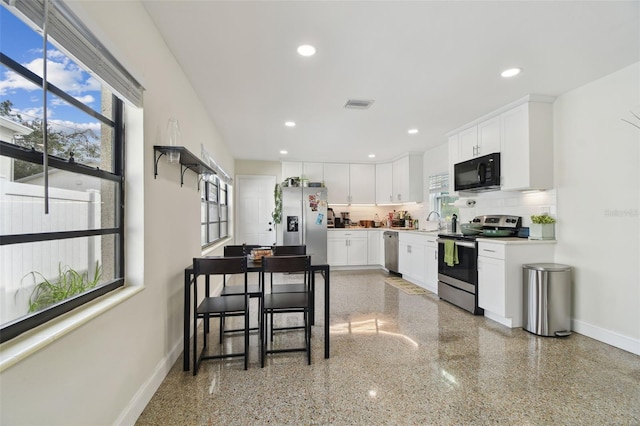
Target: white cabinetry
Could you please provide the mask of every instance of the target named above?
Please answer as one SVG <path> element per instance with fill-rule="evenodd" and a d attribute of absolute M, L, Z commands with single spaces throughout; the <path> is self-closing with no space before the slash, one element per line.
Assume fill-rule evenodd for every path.
<path fill-rule="evenodd" d="M 368 265 L 383 265 L 384 256 L 383 231 L 379 230 L 374 230 L 372 231 L 367 231 L 368 245 Z"/>
<path fill-rule="evenodd" d="M 282 162 L 282 176 L 283 180 L 292 177 L 303 177 L 307 179 L 311 182 L 321 182 L 324 180 L 323 165 L 322 163 L 296 162 Z"/>
<path fill-rule="evenodd" d="M 327 187 L 328 204 L 349 204 L 349 164 L 335 163 L 325 163 L 323 170 L 325 186 Z"/>
<path fill-rule="evenodd" d="M 459 142 L 459 162 L 468 160 L 476 156 L 478 141 L 477 125 L 462 131 L 458 134 Z"/>
<path fill-rule="evenodd" d="M 528 102 L 502 114 L 501 184 L 503 190 L 551 189 L 554 185 L 553 164 L 553 117 L 552 104 L 548 102 Z"/>
<path fill-rule="evenodd" d="M 412 202 L 421 202 L 423 198 L 423 153 L 411 153 L 394 161 L 392 165 L 392 178 L 393 202 L 399 203 Z"/>
<path fill-rule="evenodd" d="M 284 180 L 290 177 L 300 177 L 303 173 L 303 162 L 282 162 L 282 179 Z"/>
<path fill-rule="evenodd" d="M 482 156 L 501 151 L 501 119 L 499 116 L 488 120 L 486 120 L 478 124 L 478 143 L 476 151 L 476 156 Z"/>
<path fill-rule="evenodd" d="M 403 276 L 403 278 L 422 287 L 425 287 L 426 279 L 425 247 L 426 241 L 424 235 L 408 232 L 400 232 L 399 237 L 399 263 L 398 265 L 399 271 Z"/>
<path fill-rule="evenodd" d="M 490 154 L 496 152 L 500 152 L 501 148 L 501 123 L 500 116 L 498 116 L 483 121 L 476 125 L 461 131 L 457 134 L 459 146 L 458 158 L 458 162 L 466 161 L 473 158 Z"/>
<path fill-rule="evenodd" d="M 555 241 L 545 242 L 537 242 L 525 241 L 512 243 L 496 242 L 489 242 L 478 239 L 478 306 L 484 309 L 485 316 L 509 327 L 521 327 L 523 323 L 522 313 L 523 295 L 522 268 L 523 264 L 552 262 Z"/>
<path fill-rule="evenodd" d="M 388 204 L 393 202 L 393 188 L 392 184 L 393 178 L 393 163 L 382 163 L 375 166 L 376 172 L 376 178 L 375 182 L 376 192 L 376 204 Z"/>
<path fill-rule="evenodd" d="M 316 163 L 304 162 L 303 167 L 302 176 L 307 179 L 311 182 L 324 182 L 324 168 L 323 163 Z"/>
<path fill-rule="evenodd" d="M 437 294 L 438 272 L 438 250 L 437 235 L 429 235 L 425 237 L 425 263 L 426 267 L 425 288 L 430 291 Z"/>
<path fill-rule="evenodd" d="M 449 175 L 449 194 L 452 194 L 452 196 L 456 196 L 455 187 L 455 180 L 454 165 L 459 162 L 459 134 L 454 134 L 448 137 L 449 164 L 449 169 L 448 167 Z"/>
<path fill-rule="evenodd" d="M 327 253 L 328 261 L 331 266 L 364 265 L 368 265 L 368 240 L 367 231 L 329 231 L 327 239 Z"/>
<path fill-rule="evenodd" d="M 350 203 L 361 204 L 374 204 L 376 201 L 376 192 L 375 188 L 376 172 L 374 164 L 350 164 L 349 167 L 350 173 L 349 177 Z"/>

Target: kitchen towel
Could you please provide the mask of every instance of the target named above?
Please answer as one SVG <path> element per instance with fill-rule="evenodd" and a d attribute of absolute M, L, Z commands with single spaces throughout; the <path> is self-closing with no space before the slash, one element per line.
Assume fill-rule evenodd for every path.
<path fill-rule="evenodd" d="M 448 240 L 448 239 L 444 241 L 444 261 L 450 268 L 459 263 L 457 248 L 454 240 Z"/>

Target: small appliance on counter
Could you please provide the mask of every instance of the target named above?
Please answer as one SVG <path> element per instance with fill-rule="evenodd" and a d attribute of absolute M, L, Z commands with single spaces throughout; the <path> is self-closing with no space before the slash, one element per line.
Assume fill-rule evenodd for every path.
<path fill-rule="evenodd" d="M 342 221 L 345 227 L 347 227 L 351 225 L 350 217 L 350 213 L 348 212 L 342 212 L 340 213 L 342 220 Z"/>
<path fill-rule="evenodd" d="M 327 208 L 327 227 L 334 227 L 335 225 L 335 216 L 334 212 L 332 208 Z"/>

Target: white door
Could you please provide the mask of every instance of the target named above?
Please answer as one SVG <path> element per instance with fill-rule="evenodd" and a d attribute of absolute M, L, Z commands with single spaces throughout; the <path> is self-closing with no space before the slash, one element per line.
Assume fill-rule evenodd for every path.
<path fill-rule="evenodd" d="M 236 244 L 256 244 L 270 246 L 276 244 L 276 233 L 272 218 L 272 213 L 275 207 L 274 192 L 276 176 L 263 176 L 241 175 L 237 176 L 236 191 L 237 206 L 236 210 L 236 235 L 235 240 Z"/>

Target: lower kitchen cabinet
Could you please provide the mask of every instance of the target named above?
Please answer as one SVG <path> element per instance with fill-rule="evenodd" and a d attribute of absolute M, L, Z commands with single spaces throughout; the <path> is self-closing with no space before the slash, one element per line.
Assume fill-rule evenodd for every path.
<path fill-rule="evenodd" d="M 384 261 L 384 252 L 383 235 L 383 231 L 379 230 L 374 230 L 372 231 L 367 231 L 368 244 L 368 248 L 367 252 L 368 256 L 368 265 L 383 265 Z"/>
<path fill-rule="evenodd" d="M 522 315 L 523 309 L 523 278 L 522 266 L 526 264 L 553 262 L 553 258 L 555 241 L 533 241 L 491 242 L 478 239 L 478 306 L 484 309 L 484 316 L 511 328 L 522 327 L 523 321 Z"/>
<path fill-rule="evenodd" d="M 420 286 L 426 288 L 426 276 L 427 272 L 425 258 L 425 248 L 426 242 L 425 235 L 409 232 L 401 232 L 399 236 L 399 261 L 398 268 L 404 279 Z"/>
<path fill-rule="evenodd" d="M 437 294 L 438 280 L 438 251 L 437 236 L 435 235 L 425 237 L 426 244 L 425 247 L 425 263 L 426 269 L 425 284 L 425 288 L 430 291 Z"/>
<path fill-rule="evenodd" d="M 327 254 L 328 262 L 331 266 L 368 265 L 368 236 L 366 231 L 329 231 L 327 239 Z"/>

